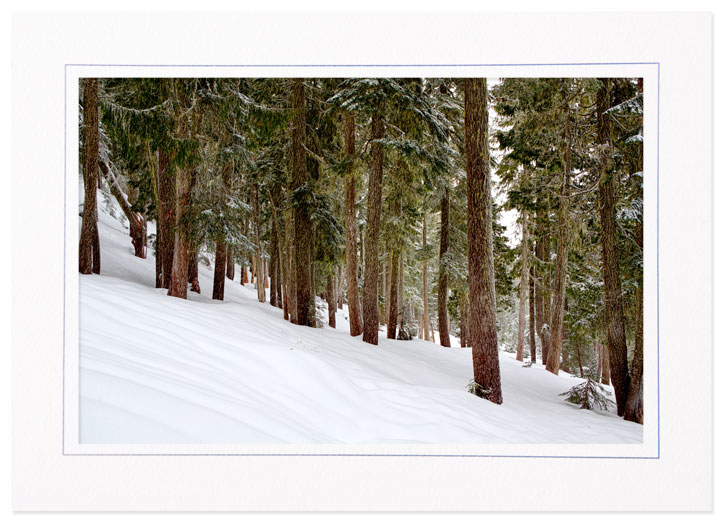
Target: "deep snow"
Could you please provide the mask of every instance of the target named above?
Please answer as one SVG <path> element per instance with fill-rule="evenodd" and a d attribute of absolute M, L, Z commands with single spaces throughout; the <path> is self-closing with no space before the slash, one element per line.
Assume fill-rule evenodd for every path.
<path fill-rule="evenodd" d="M 582 381 L 563 372 L 554 377 L 539 364 L 526 369 L 508 353 L 500 353 L 504 404 L 499 406 L 473 396 L 465 389 L 472 376 L 471 349 L 447 348 L 425 341 L 388 341 L 381 330 L 378 347 L 363 343 L 360 337 L 350 338 L 344 311 L 337 312 L 337 329 L 299 327 L 283 321 L 281 309 L 257 302 L 254 288 L 240 285 L 238 266 L 235 281 L 226 280 L 225 301 L 211 301 L 212 269 L 200 264 L 199 275 L 202 294 L 189 293 L 189 301 L 168 297 L 165 290 L 154 289 L 154 259 L 151 249 L 147 260 L 134 257 L 127 229 L 100 205 L 101 275 L 80 276 L 80 443 L 602 443 L 639 443 L 642 439 L 642 426 L 621 420 L 613 413 L 581 410 L 558 395 Z"/>

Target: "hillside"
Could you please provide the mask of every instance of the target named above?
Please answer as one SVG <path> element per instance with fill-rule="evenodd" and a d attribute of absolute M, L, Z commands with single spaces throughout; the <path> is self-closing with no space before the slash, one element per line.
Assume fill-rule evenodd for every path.
<path fill-rule="evenodd" d="M 253 287 L 227 280 L 224 302 L 211 300 L 212 270 L 200 263 L 201 296 L 190 292 L 190 301 L 166 296 L 166 290 L 154 289 L 154 261 L 152 249 L 145 260 L 134 257 L 126 228 L 100 206 L 99 213 L 102 275 L 80 275 L 81 443 L 89 443 L 493 443 L 636 443 L 642 440 L 642 426 L 618 418 L 614 413 L 581 410 L 558 395 L 582 381 L 565 373 L 555 377 L 538 364 L 526 369 L 509 353 L 500 353 L 504 403 L 499 406 L 475 397 L 465 389 L 472 376 L 471 348 L 445 348 L 426 341 L 390 341 L 381 333 L 379 346 L 372 346 L 350 336 L 344 310 L 337 313 L 337 329 L 297 327 L 283 320 L 280 309 L 257 302 Z"/>

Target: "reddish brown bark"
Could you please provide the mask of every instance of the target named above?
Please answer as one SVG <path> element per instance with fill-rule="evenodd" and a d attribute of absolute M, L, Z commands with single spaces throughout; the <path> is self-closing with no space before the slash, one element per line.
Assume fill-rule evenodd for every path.
<path fill-rule="evenodd" d="M 222 240 L 218 240 L 216 244 L 215 261 L 214 269 L 213 290 L 212 299 L 217 300 L 224 300 L 225 284 L 225 275 L 227 263 L 227 248 L 226 243 Z"/>
<path fill-rule="evenodd" d="M 481 390 L 477 394 L 497 404 L 503 403 L 497 342 L 493 254 L 493 238 L 492 227 L 493 217 L 488 146 L 488 124 L 487 87 L 485 79 L 466 79 L 464 86 L 464 116 L 466 155 L 469 277 L 470 303 L 470 331 L 472 347 L 474 380 Z"/>

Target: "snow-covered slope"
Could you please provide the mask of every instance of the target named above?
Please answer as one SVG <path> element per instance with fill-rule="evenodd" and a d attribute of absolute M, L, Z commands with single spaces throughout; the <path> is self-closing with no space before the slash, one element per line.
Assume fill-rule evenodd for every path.
<path fill-rule="evenodd" d="M 189 293 L 190 300 L 173 299 L 154 287 L 154 254 L 145 260 L 134 257 L 125 227 L 100 208 L 101 275 L 81 276 L 80 421 L 81 443 L 256 443 L 279 442 L 306 443 L 634 443 L 642 441 L 642 427 L 608 413 L 585 411 L 565 402 L 559 394 L 582 381 L 567 374 L 552 376 L 538 364 L 526 369 L 509 354 L 500 354 L 504 402 L 500 407 L 467 393 L 466 386 L 472 376 L 471 349 L 445 348 L 425 341 L 388 341 L 382 332 L 378 347 L 350 337 L 344 311 L 337 312 L 337 329 L 299 327 L 283 321 L 281 309 L 257 302 L 255 289 L 227 279 L 224 302 L 211 300 L 212 270 L 200 264 L 199 273 L 202 294 Z"/>

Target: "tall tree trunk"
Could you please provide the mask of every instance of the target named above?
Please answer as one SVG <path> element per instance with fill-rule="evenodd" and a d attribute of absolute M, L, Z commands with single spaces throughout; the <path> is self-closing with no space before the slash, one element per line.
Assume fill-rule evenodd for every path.
<path fill-rule="evenodd" d="M 526 318 L 527 294 L 529 286 L 528 279 L 529 275 L 528 260 L 528 228 L 526 212 L 522 212 L 522 219 L 521 261 L 521 274 L 519 288 L 518 321 L 517 347 L 516 360 L 523 361 L 524 355 L 525 333 Z"/>
<path fill-rule="evenodd" d="M 270 254 L 269 262 L 271 279 L 270 290 L 270 304 L 273 306 L 281 306 L 281 293 L 278 293 L 279 278 L 278 265 L 279 258 L 278 253 L 278 231 L 275 212 L 272 216 L 271 221 L 271 231 Z"/>
<path fill-rule="evenodd" d="M 403 317 L 405 297 L 404 294 L 404 254 L 401 250 L 399 253 L 399 265 L 397 279 L 398 284 L 397 299 L 397 309 L 398 313 L 397 318 L 397 324 L 402 330 L 403 324 Z"/>
<path fill-rule="evenodd" d="M 292 108 L 294 113 L 292 137 L 293 173 L 293 186 L 295 191 L 301 192 L 301 196 L 295 204 L 294 211 L 294 224 L 296 307 L 296 319 L 298 324 L 306 326 L 315 326 L 316 322 L 314 298 L 311 280 L 311 258 L 310 235 L 312 231 L 312 224 L 309 216 L 308 201 L 304 188 L 307 184 L 307 156 L 305 148 L 306 133 L 305 96 L 303 83 L 302 79 L 295 79 L 292 92 Z"/>
<path fill-rule="evenodd" d="M 95 247 L 100 245 L 97 240 L 96 195 L 98 180 L 99 125 L 98 106 L 98 79 L 87 78 L 83 80 L 84 128 L 84 163 L 83 167 L 84 189 L 84 201 L 79 248 L 79 272 L 83 274 L 100 273 L 100 249 Z"/>
<path fill-rule="evenodd" d="M 428 261 L 426 257 L 423 261 L 422 276 L 423 321 L 422 325 L 423 333 L 423 337 L 426 341 L 430 341 L 430 333 L 431 329 L 430 324 L 430 318 L 428 294 Z M 427 223 L 425 210 L 423 214 L 422 239 L 423 252 L 425 253 L 427 246 Z"/>
<path fill-rule="evenodd" d="M 396 339 L 397 322 L 399 305 L 397 300 L 399 300 L 398 293 L 399 265 L 400 255 L 399 249 L 394 247 L 392 251 L 390 268 L 391 270 L 389 282 L 389 296 L 387 331 L 387 339 Z"/>
<path fill-rule="evenodd" d="M 257 292 L 257 298 L 260 303 L 264 303 L 266 299 L 263 264 L 263 255 L 260 232 L 259 205 L 259 192 L 258 185 L 256 182 L 253 187 L 253 222 L 255 242 L 256 247 L 254 264 L 256 269 L 256 276 L 255 280 Z"/>
<path fill-rule="evenodd" d="M 536 316 L 537 332 L 541 338 L 542 358 L 542 364 L 546 366 L 550 345 L 551 303 L 549 285 L 549 273 L 545 265 L 549 262 L 550 244 L 548 225 L 548 218 L 544 218 L 538 223 L 539 233 L 539 238 L 536 244 L 536 256 L 542 264 L 540 268 L 541 272 L 537 272 L 538 282 L 536 293 Z"/>
<path fill-rule="evenodd" d="M 625 323 L 623 307 L 615 214 L 615 180 L 609 168 L 609 150 L 611 145 L 609 121 L 605 113 L 610 107 L 610 79 L 600 79 L 601 86 L 597 94 L 597 138 L 602 147 L 600 162 L 600 181 L 599 185 L 602 258 L 602 269 L 604 284 L 604 297 L 607 327 L 607 339 L 610 363 L 611 379 L 614 387 L 618 416 L 624 415 L 629 385 Z"/>
<path fill-rule="evenodd" d="M 293 211 L 289 208 L 285 213 L 285 230 L 286 256 L 285 266 L 288 277 L 285 286 L 285 296 L 287 299 L 287 307 L 290 323 L 297 324 L 296 312 L 297 314 L 296 301 L 295 271 L 294 261 L 295 257 L 294 252 L 293 231 L 294 233 L 293 222 Z"/>
<path fill-rule="evenodd" d="M 447 257 L 449 238 L 449 191 L 446 187 L 441 203 L 439 268 L 438 285 L 438 326 L 441 346 L 450 347 L 450 340 L 448 328 L 449 324 L 447 307 L 448 289 L 448 280 Z"/>
<path fill-rule="evenodd" d="M 379 315 L 378 310 L 378 261 L 381 211 L 382 199 L 382 182 L 384 155 L 382 145 L 379 141 L 384 135 L 384 123 L 382 117 L 379 113 L 374 113 L 372 119 L 370 165 L 367 211 L 367 222 L 365 232 L 365 239 L 364 270 L 365 274 L 363 294 L 363 341 L 377 346 L 378 340 Z"/>
<path fill-rule="evenodd" d="M 472 346 L 474 381 L 481 389 L 477 394 L 497 404 L 501 404 L 503 400 L 501 385 L 496 326 L 496 305 L 494 279 L 493 240 L 493 216 L 488 145 L 488 116 L 486 79 L 466 79 L 464 86 L 464 113 L 467 189 L 468 257 L 470 301 L 470 331 Z"/>
<path fill-rule="evenodd" d="M 186 168 L 176 170 L 175 184 L 176 188 L 175 211 L 174 248 L 170 282 L 168 295 L 186 299 L 187 297 L 189 266 L 189 250 L 190 246 L 189 225 L 186 219 L 189 207 L 191 184 L 191 170 Z"/>
<path fill-rule="evenodd" d="M 336 295 L 334 283 L 335 278 L 333 273 L 329 273 L 327 279 L 325 292 L 328 309 L 328 323 L 331 328 L 336 328 Z"/>
<path fill-rule="evenodd" d="M 224 300 L 225 282 L 225 276 L 227 264 L 227 246 L 225 240 L 217 240 L 216 244 L 215 261 L 214 271 L 213 290 L 212 298 L 215 300 Z"/>
<path fill-rule="evenodd" d="M 566 295 L 566 287 L 569 241 L 568 214 L 569 184 L 571 165 L 571 142 L 569 130 L 569 105 L 566 92 L 563 88 L 562 96 L 564 107 L 563 115 L 564 121 L 562 143 L 562 184 L 559 202 L 558 217 L 557 256 L 553 295 L 551 326 L 551 346 L 547 355 L 546 368 L 549 372 L 558 375 L 563 341 L 563 324 Z"/>
<path fill-rule="evenodd" d="M 345 176 L 345 222 L 346 244 L 346 272 L 348 309 L 350 329 L 350 335 L 354 337 L 360 335 L 363 330 L 362 314 L 358 288 L 358 278 L 357 241 L 358 231 L 355 206 L 356 198 L 356 191 L 355 171 L 353 163 L 355 152 L 355 122 L 354 115 L 348 111 L 345 116 L 344 128 L 345 140 L 345 154 L 347 158 L 348 165 Z"/>
<path fill-rule="evenodd" d="M 159 150 L 158 157 L 158 187 L 159 191 L 158 230 L 158 241 L 159 251 L 162 261 L 162 288 L 170 289 L 171 281 L 171 276 L 174 256 L 176 212 L 175 203 L 175 181 L 176 177 L 169 169 L 171 159 L 168 153 Z"/>
<path fill-rule="evenodd" d="M 535 309 L 535 272 L 534 267 L 532 264 L 529 270 L 529 343 L 531 360 L 532 364 L 537 362 L 536 355 L 536 339 L 535 316 L 536 318 Z"/>

